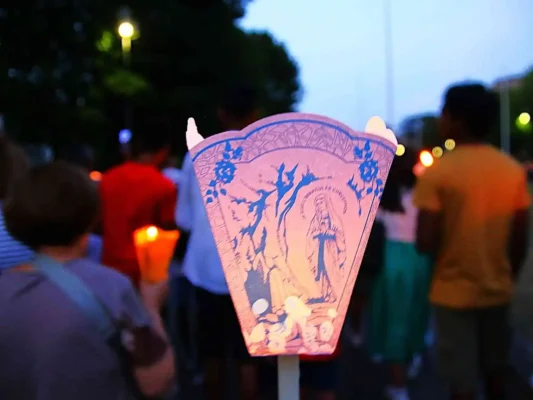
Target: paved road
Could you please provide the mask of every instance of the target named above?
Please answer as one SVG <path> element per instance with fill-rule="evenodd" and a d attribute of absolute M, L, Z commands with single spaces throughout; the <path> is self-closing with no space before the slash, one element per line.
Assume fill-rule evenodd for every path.
<path fill-rule="evenodd" d="M 373 364 L 363 349 L 356 349 L 346 346 L 343 353 L 338 400 L 378 400 L 385 399 L 384 394 L 385 387 L 388 381 L 388 371 L 382 364 Z M 411 400 L 448 400 L 446 388 L 437 376 L 433 366 L 431 354 L 428 354 L 419 377 L 410 384 Z M 506 400 L 533 400 L 533 392 L 515 369 L 511 368 L 508 374 L 508 394 Z M 263 373 L 263 400 L 276 400 L 276 372 L 274 367 L 265 367 Z M 197 387 L 190 387 L 181 393 L 178 400 L 201 400 L 201 390 Z M 516 358 L 524 357 L 525 350 L 519 346 L 514 349 L 515 357 L 514 364 L 518 364 Z M 235 385 L 233 383 L 229 389 L 227 399 L 236 400 L 234 389 Z M 521 366 L 525 366 L 524 359 Z"/>
<path fill-rule="evenodd" d="M 383 393 L 388 380 L 388 374 L 383 365 L 377 365 L 371 362 L 364 350 L 355 349 L 346 344 L 343 352 L 339 396 L 339 400 L 379 400 L 384 399 Z M 533 400 L 533 392 L 528 383 L 533 371 L 533 343 L 528 343 L 519 339 L 515 339 L 511 353 L 511 366 L 507 375 L 507 386 L 508 392 L 506 400 Z M 447 400 L 447 390 L 438 377 L 432 361 L 434 358 L 430 352 L 426 357 L 426 361 L 419 377 L 410 384 L 410 392 L 412 400 Z M 276 371 L 271 368 L 264 371 L 264 400 L 276 400 Z M 197 386 L 189 385 L 177 399 L 182 400 L 202 400 L 201 392 Z M 533 265 L 533 240 L 531 241 L 527 265 Z M 232 400 L 236 399 L 234 390 L 230 387 L 227 398 Z M 183 377 L 190 384 L 191 378 L 185 377 Z M 531 217 L 531 225 L 533 228 L 533 211 Z"/>

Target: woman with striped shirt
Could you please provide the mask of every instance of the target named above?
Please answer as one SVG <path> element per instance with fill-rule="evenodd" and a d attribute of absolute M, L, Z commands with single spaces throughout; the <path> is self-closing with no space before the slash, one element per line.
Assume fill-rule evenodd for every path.
<path fill-rule="evenodd" d="M 0 270 L 19 265 L 33 257 L 33 253 L 30 249 L 13 238 L 7 230 L 4 223 L 3 211 L 3 199 L 16 178 L 28 170 L 29 164 L 23 150 L 14 144 L 4 135 L 0 134 Z"/>

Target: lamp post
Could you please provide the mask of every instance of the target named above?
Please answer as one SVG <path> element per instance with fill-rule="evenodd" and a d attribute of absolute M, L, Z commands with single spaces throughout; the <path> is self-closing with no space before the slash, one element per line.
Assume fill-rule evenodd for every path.
<path fill-rule="evenodd" d="M 129 21 L 125 21 L 119 24 L 118 33 L 121 38 L 122 50 L 123 59 L 125 66 L 129 67 L 130 63 L 131 45 L 132 40 L 135 34 L 135 28 L 133 24 Z"/>
<path fill-rule="evenodd" d="M 388 123 L 394 126 L 395 122 L 394 120 L 395 116 L 394 103 L 394 73 L 393 50 L 392 21 L 392 17 L 391 0 L 383 0 L 384 22 L 384 37 L 385 65 L 386 99 L 386 116 Z"/>
<path fill-rule="evenodd" d="M 510 132 L 510 83 L 507 81 L 503 81 L 500 90 L 500 135 L 501 147 L 503 151 L 510 154 L 511 153 Z"/>
<path fill-rule="evenodd" d="M 132 40 L 138 37 L 138 33 L 135 28 L 134 24 L 126 17 L 119 25 L 117 31 L 121 39 L 121 43 L 123 63 L 126 69 L 129 69 L 131 65 L 131 48 Z M 119 134 L 119 141 L 124 159 L 125 158 L 129 158 L 129 142 L 131 138 L 132 118 L 132 110 L 127 98 L 124 98 L 124 117 L 125 129 L 122 129 Z M 130 13 L 126 10 L 122 10 L 123 13 Z"/>

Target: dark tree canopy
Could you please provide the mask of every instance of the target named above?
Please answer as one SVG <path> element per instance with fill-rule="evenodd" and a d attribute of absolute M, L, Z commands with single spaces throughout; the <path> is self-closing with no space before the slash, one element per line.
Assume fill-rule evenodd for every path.
<path fill-rule="evenodd" d="M 236 20 L 244 15 L 247 0 L 130 0 L 125 8 L 121 0 L 11 0 L 0 8 L 1 77 L 0 112 L 5 115 L 6 130 L 20 141 L 32 143 L 49 143 L 56 148 L 72 141 L 88 143 L 96 148 L 100 166 L 113 162 L 118 150 L 117 132 L 127 126 L 134 130 L 139 119 L 164 116 L 173 131 L 175 149 L 179 154 L 185 151 L 184 132 L 187 118 L 194 115 L 201 131 L 219 130 L 215 112 L 222 94 L 234 83 L 252 84 L 260 92 L 264 115 L 293 110 L 301 95 L 297 66 L 284 47 L 267 33 L 246 33 L 236 26 Z M 121 41 L 116 32 L 119 20 L 128 15 L 138 28 L 139 34 L 132 43 L 131 53 L 127 64 L 123 61 Z"/>

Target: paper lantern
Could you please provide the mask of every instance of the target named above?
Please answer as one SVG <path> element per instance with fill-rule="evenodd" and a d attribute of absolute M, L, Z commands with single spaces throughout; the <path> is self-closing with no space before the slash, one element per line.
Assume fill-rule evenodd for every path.
<path fill-rule="evenodd" d="M 170 264 L 179 235 L 178 230 L 169 231 L 163 230 L 153 226 L 148 226 L 135 230 L 134 235 L 134 241 L 142 279 L 148 282 L 155 283 L 168 279 L 168 271 Z"/>
<path fill-rule="evenodd" d="M 189 121 L 187 141 L 226 278 L 248 350 L 252 356 L 312 354 L 332 354 L 337 344 L 366 245 L 397 145 L 396 138 L 379 117 L 373 117 L 369 122 L 365 133 L 357 132 L 334 120 L 316 115 L 291 113 L 263 119 L 241 131 L 221 133 L 204 140 L 196 130 L 193 119 Z"/>

